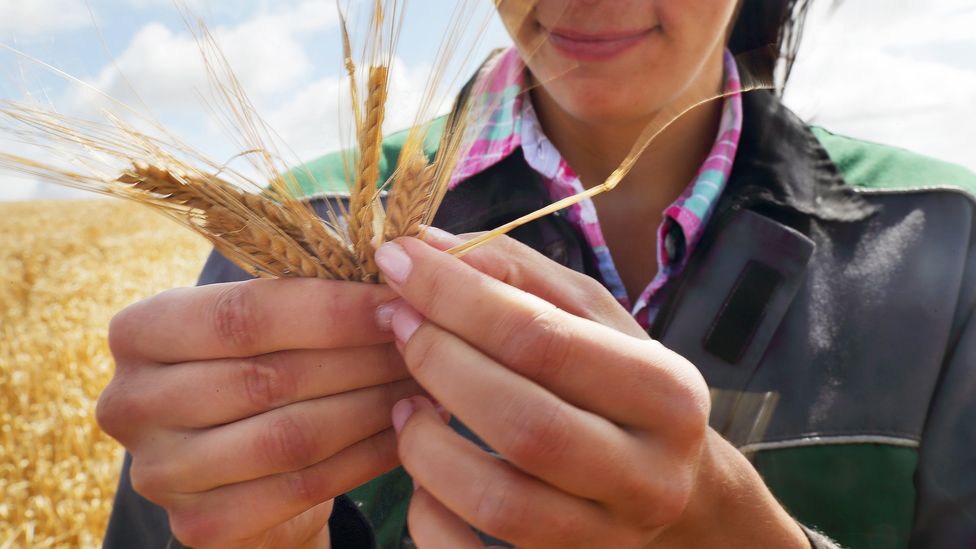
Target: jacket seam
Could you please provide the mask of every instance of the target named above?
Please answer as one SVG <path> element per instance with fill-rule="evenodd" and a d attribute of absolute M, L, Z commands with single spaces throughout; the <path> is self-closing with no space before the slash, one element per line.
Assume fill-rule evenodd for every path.
<path fill-rule="evenodd" d="M 873 195 L 891 195 L 918 194 L 934 192 L 948 192 L 962 195 L 974 203 L 976 203 L 976 195 L 962 187 L 951 185 L 923 185 L 923 186 L 899 188 L 872 188 L 851 186 L 851 188 L 856 194 Z"/>
<path fill-rule="evenodd" d="M 752 443 L 743 446 L 738 449 L 743 453 L 752 453 L 760 451 L 809 447 L 866 444 L 873 444 L 912 448 L 920 448 L 920 441 L 914 438 L 879 435 L 837 435 L 835 436 L 814 436 L 775 441 Z"/>

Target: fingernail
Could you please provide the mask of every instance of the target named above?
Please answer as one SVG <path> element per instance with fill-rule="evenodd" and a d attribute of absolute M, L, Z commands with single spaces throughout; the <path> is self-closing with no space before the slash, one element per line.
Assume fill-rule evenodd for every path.
<path fill-rule="evenodd" d="M 397 340 L 402 343 L 408 342 L 412 336 L 424 321 L 424 318 L 411 307 L 408 305 L 404 304 L 394 309 L 391 320 L 391 327 Z"/>
<path fill-rule="evenodd" d="M 413 491 L 416 492 L 419 490 L 419 486 L 418 482 L 414 479 L 412 479 Z"/>
<path fill-rule="evenodd" d="M 416 407 L 412 399 L 408 398 L 399 401 L 395 404 L 392 410 L 392 421 L 395 431 L 399 434 L 407 421 L 416 409 Z"/>
<path fill-rule="evenodd" d="M 397 299 L 382 304 L 378 306 L 375 312 L 375 318 L 378 328 L 382 331 L 390 331 L 391 329 L 392 318 L 395 312 L 403 303 L 402 299 Z"/>
<path fill-rule="evenodd" d="M 402 246 L 394 242 L 388 242 L 380 246 L 375 253 L 375 261 L 387 279 L 396 283 L 403 283 L 412 269 L 412 263 L 411 259 Z"/>

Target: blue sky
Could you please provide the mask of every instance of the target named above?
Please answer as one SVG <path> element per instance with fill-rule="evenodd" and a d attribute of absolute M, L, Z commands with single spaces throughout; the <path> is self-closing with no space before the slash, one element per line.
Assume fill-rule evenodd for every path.
<path fill-rule="evenodd" d="M 843 3 L 835 13 L 827 13 L 828 1 L 822 0 L 814 11 L 786 101 L 804 118 L 842 133 L 911 149 L 976 168 L 976 42 L 976 7 L 971 0 L 861 0 Z M 0 42 L 17 48 L 54 65 L 129 103 L 137 102 L 126 81 L 136 84 L 138 95 L 163 123 L 214 158 L 230 157 L 235 151 L 201 110 L 195 91 L 206 87 L 191 39 L 169 0 L 0 0 Z M 189 0 L 192 10 L 208 21 L 259 111 L 300 159 L 312 158 L 340 146 L 341 55 L 334 0 Z M 387 130 L 409 125 L 436 49 L 456 2 L 452 0 L 410 0 L 393 77 L 394 92 Z M 21 99 L 27 93 L 62 110 L 97 116 L 98 103 L 91 95 L 8 53 L 0 52 L 0 98 Z M 59 197 L 72 195 L 34 181 L 2 176 L 0 200 Z M 472 60 L 480 60 L 491 48 L 505 45 L 508 39 L 499 23 L 490 17 L 490 1 L 481 0 L 477 20 L 491 20 Z"/>

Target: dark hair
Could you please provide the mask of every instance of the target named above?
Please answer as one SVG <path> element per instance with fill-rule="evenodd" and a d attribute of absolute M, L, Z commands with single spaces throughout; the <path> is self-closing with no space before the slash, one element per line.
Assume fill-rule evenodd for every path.
<path fill-rule="evenodd" d="M 729 48 L 733 54 L 756 52 L 758 56 L 759 69 L 770 75 L 774 74 L 778 64 L 782 62 L 780 78 L 777 79 L 777 92 L 781 93 L 787 81 L 800 44 L 805 19 L 812 0 L 741 0 L 740 10 L 729 40 Z"/>

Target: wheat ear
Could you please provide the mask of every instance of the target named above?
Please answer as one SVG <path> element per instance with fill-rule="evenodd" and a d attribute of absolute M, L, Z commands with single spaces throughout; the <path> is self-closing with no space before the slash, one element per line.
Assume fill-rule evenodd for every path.
<path fill-rule="evenodd" d="M 294 213 L 266 197 L 242 191 L 218 178 L 179 174 L 157 166 L 137 163 L 117 180 L 122 183 L 154 196 L 201 212 L 205 221 L 192 224 L 212 241 L 220 242 L 222 250 L 229 246 L 239 249 L 235 263 L 256 274 L 279 276 L 298 276 L 328 278 L 349 278 L 355 275 L 355 264 L 337 237 L 330 234 L 327 227 L 315 228 L 314 224 L 296 222 Z"/>
<path fill-rule="evenodd" d="M 431 184 L 433 180 L 433 166 L 428 166 L 426 157 L 421 150 L 417 150 L 402 160 L 397 172 L 394 176 L 388 200 L 384 232 L 384 240 L 391 240 L 401 236 L 416 236 L 420 231 L 420 225 L 423 219 L 425 207 L 429 199 Z"/>
<path fill-rule="evenodd" d="M 384 66 L 370 67 L 368 82 L 364 123 L 359 133 L 360 156 L 357 168 L 356 180 L 351 193 L 348 219 L 349 235 L 362 272 L 361 279 L 365 281 L 372 281 L 376 279 L 379 272 L 373 258 L 372 240 L 375 235 L 374 220 L 377 213 L 376 203 L 378 199 L 377 184 L 379 176 L 379 162 L 381 153 L 382 127 L 387 90 L 388 69 Z"/>

